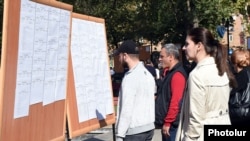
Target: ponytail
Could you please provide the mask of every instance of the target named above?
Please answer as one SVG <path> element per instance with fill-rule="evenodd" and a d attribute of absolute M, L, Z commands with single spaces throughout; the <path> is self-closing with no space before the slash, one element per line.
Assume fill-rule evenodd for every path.
<path fill-rule="evenodd" d="M 215 51 L 215 62 L 218 69 L 218 72 L 221 77 L 226 71 L 226 73 L 228 77 L 230 82 L 229 81 L 230 86 L 234 88 L 237 87 L 237 83 L 235 79 L 234 75 L 231 70 L 230 67 L 230 62 L 229 62 L 230 60 L 228 59 L 227 48 L 223 46 L 223 45 L 218 42 L 215 44 L 213 45 L 216 45 L 217 51 Z"/>
<path fill-rule="evenodd" d="M 227 61 L 227 60 L 225 56 L 227 56 L 227 54 L 225 54 L 225 49 L 222 49 L 225 47 L 221 47 L 223 46 L 216 40 L 214 41 L 215 51 L 215 55 L 213 55 L 215 59 L 216 64 L 219 72 L 220 77 L 221 76 L 225 73 L 223 72 L 226 72 L 226 68 L 223 66 L 226 65 Z"/>

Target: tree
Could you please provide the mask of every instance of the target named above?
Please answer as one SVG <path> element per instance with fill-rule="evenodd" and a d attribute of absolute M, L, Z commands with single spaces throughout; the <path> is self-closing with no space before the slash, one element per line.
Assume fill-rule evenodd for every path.
<path fill-rule="evenodd" d="M 217 25 L 220 24 L 222 18 L 228 16 L 232 11 L 232 2 L 227 0 L 185 0 L 187 1 L 179 0 L 168 0 L 166 1 L 158 0 L 92 0 L 58 0 L 66 3 L 73 5 L 73 12 L 93 16 L 100 17 L 105 19 L 105 24 L 107 33 L 108 43 L 114 46 L 117 46 L 117 43 L 123 40 L 128 39 L 133 39 L 137 41 L 142 37 L 149 40 L 153 43 L 157 43 L 160 41 L 178 43 L 180 43 L 184 41 L 187 30 L 195 26 L 203 26 L 215 31 Z"/>
<path fill-rule="evenodd" d="M 249 13 L 244 8 L 246 4 L 249 0 L 238 0 L 235 2 L 228 0 L 168 0 L 164 1 L 160 0 L 57 0 L 73 5 L 73 12 L 98 17 L 104 18 L 107 34 L 108 43 L 113 47 L 117 46 L 117 43 L 125 39 L 133 39 L 137 41 L 142 37 L 149 40 L 153 43 L 157 43 L 160 41 L 178 43 L 184 42 L 186 33 L 190 28 L 197 26 L 202 26 L 211 30 L 215 33 L 216 28 L 221 22 L 222 18 L 230 17 L 228 16 L 237 9 L 242 13 Z M 3 0 L 0 0 L 0 10 L 3 10 Z"/>

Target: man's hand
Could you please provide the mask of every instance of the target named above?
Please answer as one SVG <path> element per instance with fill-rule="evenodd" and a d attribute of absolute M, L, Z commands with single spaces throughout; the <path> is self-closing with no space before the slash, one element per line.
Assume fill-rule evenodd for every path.
<path fill-rule="evenodd" d="M 167 137 L 171 136 L 170 135 L 169 131 L 170 127 L 163 125 L 162 130 L 163 134 Z"/>

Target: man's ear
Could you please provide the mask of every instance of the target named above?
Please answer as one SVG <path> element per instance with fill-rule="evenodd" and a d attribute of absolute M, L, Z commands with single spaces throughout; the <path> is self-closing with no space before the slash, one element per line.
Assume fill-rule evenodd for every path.
<path fill-rule="evenodd" d="M 123 54 L 123 59 L 125 60 L 126 59 L 128 54 L 126 53 Z"/>

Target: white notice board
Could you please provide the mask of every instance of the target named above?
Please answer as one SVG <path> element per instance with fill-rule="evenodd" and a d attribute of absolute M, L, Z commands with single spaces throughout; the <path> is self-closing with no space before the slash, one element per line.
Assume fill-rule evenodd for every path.
<path fill-rule="evenodd" d="M 109 64 L 107 54 L 107 48 L 105 27 L 103 23 L 101 23 L 74 18 L 73 17 L 72 22 L 71 52 L 75 87 L 76 92 L 78 113 L 79 122 L 83 122 L 92 119 L 97 118 L 101 120 L 105 119 L 107 114 L 112 114 L 114 110 L 113 107 L 113 102 L 111 85 L 110 80 Z"/>

